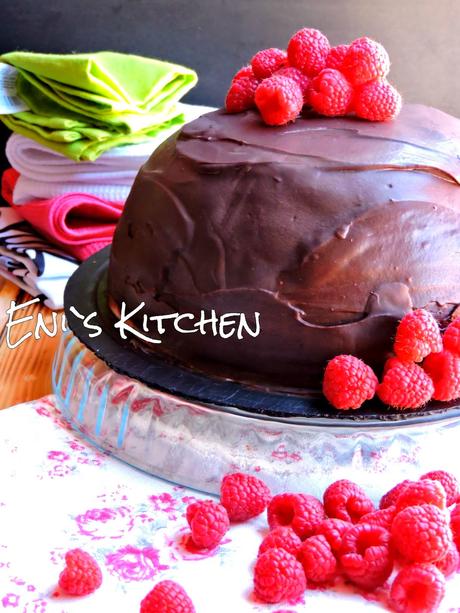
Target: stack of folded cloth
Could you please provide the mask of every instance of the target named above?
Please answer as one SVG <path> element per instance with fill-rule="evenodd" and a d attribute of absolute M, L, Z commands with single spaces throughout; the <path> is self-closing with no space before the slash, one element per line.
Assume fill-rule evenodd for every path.
<path fill-rule="evenodd" d="M 151 150 L 151 144 L 129 146 L 109 151 L 95 162 L 78 164 L 21 135 L 13 134 L 7 142 L 6 155 L 12 168 L 3 173 L 2 196 L 17 212 L 48 240 L 79 260 L 83 260 L 110 243 L 118 219 L 137 170 L 148 157 Z M 109 178 L 117 173 L 108 166 L 109 160 L 100 163 L 101 159 L 114 152 L 119 152 L 114 157 L 114 168 L 120 162 L 120 177 Z M 132 159 L 126 151 L 126 158 L 119 149 L 141 148 Z M 132 170 L 123 169 L 123 161 L 135 166 Z"/>
<path fill-rule="evenodd" d="M 165 139 L 178 129 L 174 126 L 163 130 L 143 143 L 115 147 L 105 152 L 95 161 L 77 162 L 39 143 L 19 134 L 11 134 L 6 147 L 6 156 L 12 168 L 4 173 L 3 190 L 2 194 L 5 200 L 16 209 L 17 213 L 50 241 L 78 260 L 84 260 L 110 243 L 124 204 L 139 168 Z M 204 107 L 181 104 L 180 109 L 184 121 L 190 121 L 208 109 Z"/>
<path fill-rule="evenodd" d="M 66 280 L 78 263 L 110 243 L 125 201 L 138 170 L 157 146 L 184 124 L 211 109 L 179 103 L 180 98 L 197 82 L 196 74 L 190 69 L 157 60 L 110 52 L 68 55 L 55 55 L 14 52 L 0 56 L 0 61 L 5 62 L 16 69 L 16 93 L 28 109 L 0 116 L 1 120 L 14 132 L 7 141 L 6 154 L 12 168 L 5 172 L 2 181 L 2 195 L 13 211 L 52 246 L 53 270 L 43 276 L 59 277 L 61 292 L 48 293 L 28 288 L 33 294 L 46 293 L 49 304 L 57 308 L 62 305 L 62 293 Z M 0 248 L 8 249 L 1 220 L 6 215 L 3 207 L 0 212 Z M 11 279 L 11 269 L 0 251 L 0 272 Z M 55 274 L 63 257 L 62 273 Z M 15 238 L 11 248 L 18 256 Z"/>

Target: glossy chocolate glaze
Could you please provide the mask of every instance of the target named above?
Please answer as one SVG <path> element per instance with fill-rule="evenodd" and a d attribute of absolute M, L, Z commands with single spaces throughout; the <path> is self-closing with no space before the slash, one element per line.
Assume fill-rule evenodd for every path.
<path fill-rule="evenodd" d="M 285 127 L 265 127 L 256 111 L 230 115 L 220 110 L 197 119 L 165 143 L 140 170 L 114 237 L 109 274 L 109 294 L 117 306 L 124 300 L 130 310 L 145 301 L 144 313 L 155 315 L 176 312 L 199 313 L 201 309 L 215 309 L 219 313 L 261 313 L 261 334 L 256 338 L 226 339 L 197 334 L 170 334 L 156 350 L 163 351 L 185 365 L 218 375 L 274 388 L 295 388 L 302 393 L 320 387 L 321 374 L 328 359 L 340 353 L 353 353 L 379 369 L 388 354 L 397 321 L 411 308 L 428 307 L 442 320 L 460 303 L 460 121 L 438 110 L 420 105 L 405 105 L 397 121 L 375 124 L 352 118 L 335 119 L 306 116 Z"/>

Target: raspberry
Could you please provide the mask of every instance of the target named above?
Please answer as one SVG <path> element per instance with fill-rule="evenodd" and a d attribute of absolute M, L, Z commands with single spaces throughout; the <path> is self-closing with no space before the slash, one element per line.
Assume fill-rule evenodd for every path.
<path fill-rule="evenodd" d="M 310 104 L 315 111 L 323 115 L 330 116 L 338 116 L 345 115 L 349 110 L 353 96 L 353 91 L 352 87 L 343 74 L 334 69 L 326 68 L 319 73 L 319 75 L 313 78 L 310 84 L 308 94 L 308 99 Z"/>
<path fill-rule="evenodd" d="M 420 479 L 429 479 L 439 481 L 443 487 L 446 493 L 446 505 L 449 507 L 455 503 L 460 494 L 460 485 L 456 477 L 452 474 L 446 471 L 440 470 L 436 471 L 432 471 L 425 474 Z"/>
<path fill-rule="evenodd" d="M 382 402 L 389 405 L 394 408 L 402 410 L 407 409 L 416 409 L 429 402 L 433 394 L 434 390 L 433 382 L 421 367 L 416 364 L 408 362 L 402 362 L 387 370 L 381 383 L 377 389 L 377 394 Z"/>
<path fill-rule="evenodd" d="M 215 547 L 219 544 L 229 527 L 229 519 L 226 509 L 221 505 L 211 500 L 205 500 L 190 504 L 187 508 L 186 515 L 187 521 L 191 529 L 192 539 L 195 545 L 199 548 L 207 549 Z"/>
<path fill-rule="evenodd" d="M 303 96 L 300 86 L 291 78 L 275 75 L 264 80 L 257 88 L 255 92 L 255 103 L 261 114 L 264 121 L 267 125 L 283 125 L 296 119 L 302 108 L 303 104 Z"/>
<path fill-rule="evenodd" d="M 239 69 L 232 79 L 232 83 L 237 80 L 243 77 L 249 77 L 254 78 L 254 73 L 251 65 L 246 65 Z"/>
<path fill-rule="evenodd" d="M 435 566 L 442 572 L 445 577 L 448 577 L 457 572 L 459 568 L 460 556 L 455 543 L 451 543 L 447 552 L 445 556 L 435 563 Z"/>
<path fill-rule="evenodd" d="M 454 507 L 451 513 L 450 518 L 450 526 L 452 531 L 454 543 L 455 543 L 458 550 L 460 553 L 460 503 Z"/>
<path fill-rule="evenodd" d="M 405 490 L 407 486 L 413 482 L 409 480 L 405 480 L 395 486 L 391 489 L 381 498 L 379 506 L 380 509 L 384 509 L 389 507 L 395 505 L 401 493 Z"/>
<path fill-rule="evenodd" d="M 251 64 L 255 77 L 259 79 L 264 79 L 270 76 L 279 69 L 287 65 L 287 56 L 286 51 L 275 48 L 270 48 L 259 51 L 255 54 L 251 60 Z"/>
<path fill-rule="evenodd" d="M 355 584 L 368 590 L 372 590 L 383 584 L 391 574 L 393 567 L 393 559 L 390 549 L 390 533 L 382 527 L 365 524 L 357 524 L 345 534 L 339 554 L 339 560 L 344 574 Z"/>
<path fill-rule="evenodd" d="M 302 540 L 313 535 L 318 525 L 325 519 L 325 515 L 323 506 L 319 500 L 313 496 L 305 494 L 298 494 L 286 493 L 274 496 L 268 506 L 267 515 L 269 527 L 273 529 L 279 526 L 289 526 Z"/>
<path fill-rule="evenodd" d="M 352 42 L 347 51 L 342 63 L 342 70 L 349 80 L 355 86 L 362 85 L 373 80 L 386 77 L 390 69 L 390 60 L 388 54 L 383 46 L 379 43 L 367 37 L 362 37 Z"/>
<path fill-rule="evenodd" d="M 74 549 L 68 551 L 65 555 L 65 561 L 66 565 L 59 577 L 59 587 L 69 595 L 78 596 L 87 595 L 92 593 L 99 588 L 102 583 L 102 574 L 99 566 L 95 559 L 83 550 L 79 549 Z"/>
<path fill-rule="evenodd" d="M 411 506 L 415 506 L 423 504 L 431 504 L 436 506 L 442 510 L 446 509 L 446 493 L 442 485 L 437 481 L 427 479 L 411 483 L 406 487 L 397 500 L 396 505 L 397 513 L 403 509 Z"/>
<path fill-rule="evenodd" d="M 304 103 L 308 103 L 308 91 L 310 80 L 307 76 L 298 69 L 294 67 L 288 66 L 276 71 L 275 76 L 282 76 L 290 78 L 294 80 L 299 86 L 302 92 Z"/>
<path fill-rule="evenodd" d="M 337 70 L 342 71 L 343 63 L 345 57 L 349 49 L 349 45 L 342 44 L 331 48 L 328 55 L 326 62 L 326 68 L 331 68 Z"/>
<path fill-rule="evenodd" d="M 357 116 L 370 121 L 387 121 L 393 119 L 399 114 L 402 104 L 402 100 L 398 91 L 389 83 L 385 79 L 368 83 L 355 90 L 354 103 L 354 109 Z"/>
<path fill-rule="evenodd" d="M 163 580 L 158 583 L 144 598 L 141 603 L 140 613 L 195 613 L 195 609 L 191 600 L 183 588 L 175 582 L 170 580 Z"/>
<path fill-rule="evenodd" d="M 401 360 L 395 356 L 392 356 L 386 360 L 383 369 L 383 373 L 381 374 L 385 375 L 388 371 L 389 370 L 394 367 L 403 364 L 412 363 L 409 361 L 405 360 Z"/>
<path fill-rule="evenodd" d="M 443 345 L 445 349 L 456 355 L 460 355 L 460 318 L 456 318 L 449 324 L 445 331 L 443 335 Z"/>
<path fill-rule="evenodd" d="M 423 363 L 423 367 L 434 383 L 434 388 L 433 399 L 441 401 L 451 401 L 460 398 L 460 357 L 453 354 L 445 350 L 438 353 L 434 353 L 428 356 Z"/>
<path fill-rule="evenodd" d="M 269 504 L 267 513 L 268 523 L 271 529 L 281 526 L 289 526 L 302 540 L 313 534 L 317 526 L 325 519 L 325 515 L 323 506 L 319 500 L 313 496 L 306 494 L 296 494 L 286 493 L 275 496 Z"/>
<path fill-rule="evenodd" d="M 324 507 L 328 517 L 340 519 L 354 523 L 358 522 L 361 517 L 375 510 L 372 502 L 361 488 L 353 482 L 344 479 L 335 482 L 328 486 L 324 493 Z"/>
<path fill-rule="evenodd" d="M 244 521 L 257 516 L 265 510 L 271 498 L 271 494 L 269 489 L 262 480 L 256 477 L 251 475 L 240 473 L 234 473 L 224 477 L 221 486 L 221 503 L 227 511 L 230 521 Z"/>
<path fill-rule="evenodd" d="M 370 367 L 365 364 L 362 360 L 350 355 L 340 355 L 333 358 L 328 364 L 325 371 L 323 382 L 323 393 L 332 406 L 338 409 L 358 409 L 365 401 L 373 398 L 378 384 L 377 378 Z"/>
<path fill-rule="evenodd" d="M 361 518 L 358 523 L 366 523 L 364 524 L 379 526 L 385 528 L 386 530 L 390 530 L 394 518 L 396 514 L 396 507 L 393 505 L 382 509 L 369 513 Z"/>
<path fill-rule="evenodd" d="M 227 112 L 232 113 L 238 113 L 254 107 L 254 98 L 259 82 L 255 77 L 245 76 L 241 76 L 240 78 L 234 79 L 226 95 L 225 106 Z"/>
<path fill-rule="evenodd" d="M 325 66 L 328 55 L 329 55 L 330 47 L 327 37 L 318 30 L 309 28 L 305 28 L 300 30 L 292 36 L 289 42 L 287 50 L 290 65 L 294 66 L 310 77 L 316 76 Z"/>
<path fill-rule="evenodd" d="M 298 559 L 302 565 L 307 579 L 315 583 L 324 583 L 329 581 L 335 576 L 337 565 L 336 559 L 326 537 L 322 535 L 315 535 L 306 539 L 302 544 L 298 554 Z"/>
<path fill-rule="evenodd" d="M 302 543 L 301 540 L 290 527 L 281 526 L 272 530 L 263 540 L 258 551 L 258 555 L 260 555 L 269 549 L 274 548 L 280 548 L 295 556 L 297 556 L 298 551 Z"/>
<path fill-rule="evenodd" d="M 431 353 L 436 353 L 442 351 L 442 339 L 437 321 L 435 319 L 431 313 L 424 309 L 417 309 L 406 314 L 400 322 L 397 328 L 394 344 L 394 350 L 397 356 L 402 360 L 420 362 Z"/>
<path fill-rule="evenodd" d="M 315 535 L 323 535 L 327 540 L 333 553 L 337 554 L 340 549 L 344 534 L 354 525 L 350 522 L 338 519 L 326 519 L 318 525 L 315 531 Z"/>
<path fill-rule="evenodd" d="M 445 593 L 445 580 L 442 574 L 436 567 L 430 564 L 413 564 L 402 569 L 395 578 L 391 587 L 390 598 L 390 602 L 392 609 L 398 613 L 436 613 Z"/>
<path fill-rule="evenodd" d="M 430 504 L 407 507 L 397 514 L 393 521 L 391 532 L 393 539 L 393 543 L 401 555 L 410 562 L 436 562 L 444 556 L 452 539 L 452 534 L 447 521 L 445 513 L 435 506 Z"/>
<path fill-rule="evenodd" d="M 302 595 L 306 588 L 306 578 L 301 564 L 293 555 L 280 548 L 274 548 L 267 551 L 257 558 L 254 570 L 254 587 L 255 595 L 264 602 L 273 603 L 277 603 L 284 600 L 293 600 L 298 598 Z"/>

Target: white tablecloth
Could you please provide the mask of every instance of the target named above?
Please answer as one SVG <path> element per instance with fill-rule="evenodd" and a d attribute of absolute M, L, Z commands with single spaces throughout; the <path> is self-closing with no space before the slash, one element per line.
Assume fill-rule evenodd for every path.
<path fill-rule="evenodd" d="M 242 613 L 258 611 L 275 613 L 325 612 L 355 613 L 386 610 L 384 593 L 374 599 L 365 599 L 348 588 L 338 588 L 334 591 L 308 590 L 303 603 L 270 606 L 255 602 L 252 595 L 252 569 L 259 544 L 266 531 L 265 517 L 261 517 L 247 524 L 232 527 L 221 546 L 214 552 L 203 555 L 189 550 L 185 545 L 188 534 L 184 513 L 188 502 L 204 496 L 140 472 L 92 448 L 68 427 L 52 404 L 52 397 L 0 411 L 0 603 L 5 610 L 19 613 L 110 612 L 135 613 L 144 595 L 161 579 L 169 578 L 178 581 L 187 591 L 194 602 L 198 613 Z M 98 560 L 104 576 L 103 585 L 96 593 L 81 599 L 54 595 L 65 552 L 75 546 L 86 550 Z M 448 581 L 447 595 L 439 611 L 443 613 L 460 613 L 460 575 Z"/>

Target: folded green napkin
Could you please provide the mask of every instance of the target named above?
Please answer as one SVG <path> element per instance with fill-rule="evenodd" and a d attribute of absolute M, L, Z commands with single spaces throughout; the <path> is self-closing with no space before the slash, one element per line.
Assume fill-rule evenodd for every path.
<path fill-rule="evenodd" d="M 4 123 L 13 130 L 58 150 L 73 159 L 93 160 L 105 150 L 117 145 L 141 141 L 157 135 L 160 130 L 170 128 L 172 123 L 180 126 L 185 120 L 176 105 L 180 98 L 197 83 L 197 75 L 193 70 L 170 63 L 143 57 L 112 52 L 64 55 L 12 52 L 0 56 L 0 61 L 11 64 L 18 70 L 17 89 L 19 95 L 29 107 L 30 111 L 0 116 Z"/>
<path fill-rule="evenodd" d="M 176 115 L 176 104 L 177 100 L 170 97 L 163 97 L 151 111 L 126 111 L 91 115 L 82 108 L 71 110 L 67 104 L 61 105 L 53 95 L 40 86 L 34 86 L 31 79 L 25 79 L 20 72 L 16 82 L 17 92 L 22 100 L 27 103 L 32 114 L 50 118 L 60 117 L 78 121 L 85 124 L 98 125 L 114 130 L 127 133 L 139 131 L 154 125 L 163 123 Z"/>
<path fill-rule="evenodd" d="M 170 120 L 158 125 L 151 126 L 142 131 L 127 133 L 116 133 L 89 126 L 82 126 L 62 118 L 51 118 L 50 124 L 44 126 L 39 123 L 41 118 L 26 112 L 22 112 L 11 115 L 4 115 L 0 118 L 10 130 L 32 139 L 76 161 L 94 161 L 105 151 L 117 146 L 145 142 L 150 139 L 155 139 L 161 132 L 171 131 L 175 125 L 178 130 L 185 122 L 185 117 L 183 113 L 177 114 Z M 32 115 L 32 122 L 28 117 Z M 56 128 L 51 127 L 51 122 Z"/>

